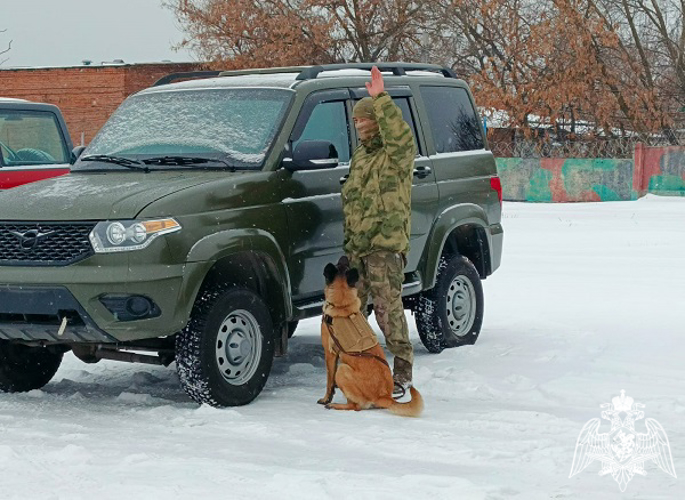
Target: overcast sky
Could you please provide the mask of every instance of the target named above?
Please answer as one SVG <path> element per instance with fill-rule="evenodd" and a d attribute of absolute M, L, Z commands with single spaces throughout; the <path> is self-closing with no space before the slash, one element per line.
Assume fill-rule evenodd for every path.
<path fill-rule="evenodd" d="M 12 46 L 9 52 L 0 56 L 0 60 L 7 59 L 1 67 L 63 66 L 80 65 L 85 58 L 96 64 L 122 58 L 125 63 L 156 62 L 167 60 L 178 62 L 195 61 L 195 57 L 186 50 L 175 52 L 170 47 L 182 40 L 183 35 L 171 11 L 161 6 L 161 0 L 0 0 L 0 29 L 6 29 L 5 33 L 0 33 L 0 50 L 4 50 L 12 39 Z"/>

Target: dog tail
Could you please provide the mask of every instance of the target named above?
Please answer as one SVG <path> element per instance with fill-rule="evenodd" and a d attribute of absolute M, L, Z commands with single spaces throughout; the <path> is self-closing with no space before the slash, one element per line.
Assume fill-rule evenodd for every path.
<path fill-rule="evenodd" d="M 391 413 L 401 416 L 408 417 L 419 417 L 423 411 L 424 407 L 423 399 L 420 393 L 413 386 L 410 387 L 411 401 L 404 403 L 398 403 L 392 398 L 388 396 L 375 403 L 377 407 L 388 409 Z"/>

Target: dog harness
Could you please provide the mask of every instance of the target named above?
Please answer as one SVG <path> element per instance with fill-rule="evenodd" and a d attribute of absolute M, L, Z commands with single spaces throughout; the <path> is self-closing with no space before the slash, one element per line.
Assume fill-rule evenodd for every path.
<path fill-rule="evenodd" d="M 350 355 L 356 356 L 373 357 L 387 365 L 387 361 L 381 357 L 373 354 L 367 353 L 368 350 L 378 345 L 378 341 L 376 335 L 362 314 L 353 314 L 348 317 L 332 317 L 324 313 L 323 320 L 327 327 L 332 341 L 330 348 L 331 352 L 338 354 L 340 352 Z"/>

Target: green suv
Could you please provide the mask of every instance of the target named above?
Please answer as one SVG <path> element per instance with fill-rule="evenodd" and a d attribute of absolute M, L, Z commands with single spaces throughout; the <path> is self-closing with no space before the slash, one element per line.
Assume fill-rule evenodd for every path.
<path fill-rule="evenodd" d="M 352 106 L 367 93 L 371 63 L 239 71 L 173 74 L 125 100 L 85 150 L 75 151 L 76 160 L 69 175 L 0 192 L 0 391 L 11 392 L 41 388 L 54 376 L 67 350 L 88 364 L 107 359 L 168 365 L 175 361 L 181 383 L 193 400 L 216 406 L 243 405 L 253 400 L 264 387 L 275 355 L 283 355 L 299 320 L 321 314 L 325 265 L 342 256 L 343 230 L 340 190 L 347 176 L 351 154 L 358 141 L 351 119 Z M 387 90 L 413 130 L 417 147 L 412 195 L 411 248 L 405 271 L 404 299 L 414 313 L 420 338 L 431 353 L 476 341 L 483 319 L 482 281 L 499 267 L 502 249 L 501 186 L 469 88 L 450 69 L 432 65 L 389 63 L 381 65 Z"/>

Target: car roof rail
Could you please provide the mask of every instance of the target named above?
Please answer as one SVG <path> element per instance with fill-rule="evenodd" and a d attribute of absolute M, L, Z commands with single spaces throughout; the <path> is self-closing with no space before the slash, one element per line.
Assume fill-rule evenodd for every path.
<path fill-rule="evenodd" d="M 391 72 L 397 76 L 405 76 L 407 71 L 426 71 L 439 73 L 448 78 L 457 78 L 455 72 L 450 68 L 432 64 L 412 63 L 388 63 L 377 62 L 373 63 L 353 63 L 329 64 L 304 67 L 298 76 L 296 80 L 304 80 L 315 79 L 321 72 L 349 69 L 371 70 L 374 65 L 382 72 Z"/>
<path fill-rule="evenodd" d="M 230 76 L 253 75 L 260 74 L 262 75 L 288 73 L 296 73 L 300 74 L 303 70 L 311 66 L 285 66 L 283 67 L 259 68 L 252 68 L 236 70 L 230 70 L 222 71 L 220 76 Z"/>
<path fill-rule="evenodd" d="M 152 86 L 158 86 L 170 83 L 179 80 L 191 79 L 196 78 L 209 78 L 218 76 L 223 72 L 219 71 L 194 71 L 192 72 L 182 72 L 170 74 L 163 77 L 156 81 Z"/>
<path fill-rule="evenodd" d="M 306 66 L 289 66 L 283 67 L 261 68 L 221 71 L 201 71 L 176 73 L 170 74 L 156 81 L 153 86 L 164 85 L 178 80 L 198 78 L 208 78 L 220 76 L 235 76 L 261 74 L 297 73 L 296 81 L 316 79 L 321 72 L 350 69 L 369 70 L 374 66 L 385 72 L 391 72 L 397 76 L 404 76 L 409 71 L 425 71 L 439 73 L 448 78 L 458 78 L 452 68 L 432 64 L 410 63 L 347 63 Z"/>

